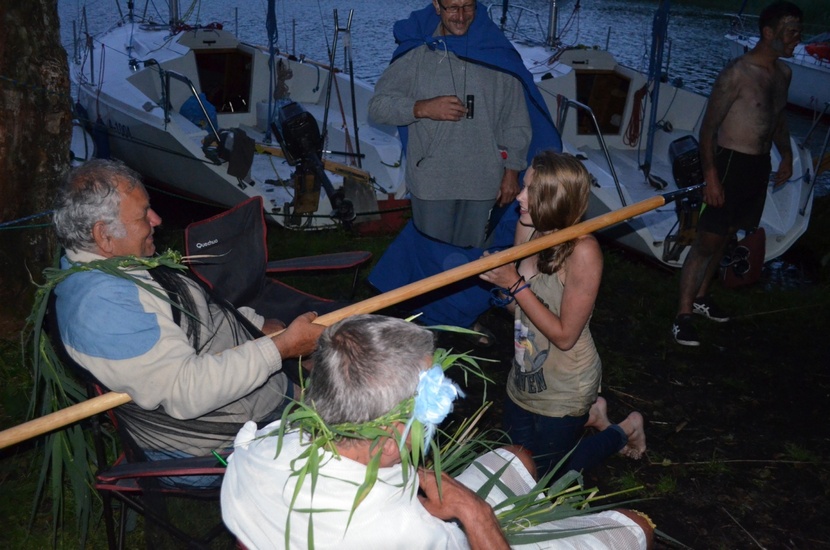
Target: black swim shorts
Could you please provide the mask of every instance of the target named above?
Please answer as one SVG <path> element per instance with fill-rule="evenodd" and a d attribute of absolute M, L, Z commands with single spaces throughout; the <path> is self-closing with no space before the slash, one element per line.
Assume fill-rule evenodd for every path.
<path fill-rule="evenodd" d="M 698 221 L 698 230 L 723 235 L 727 235 L 739 229 L 747 230 L 756 229 L 762 216 L 771 169 L 770 154 L 751 155 L 724 148 L 718 146 L 715 162 L 725 195 L 724 206 L 717 208 L 705 205 Z"/>

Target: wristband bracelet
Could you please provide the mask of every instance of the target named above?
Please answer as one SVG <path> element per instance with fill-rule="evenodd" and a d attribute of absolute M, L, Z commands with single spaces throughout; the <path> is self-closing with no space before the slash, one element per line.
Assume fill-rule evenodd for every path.
<path fill-rule="evenodd" d="M 505 307 L 514 301 L 517 294 L 523 290 L 530 287 L 530 284 L 526 282 L 525 277 L 520 275 L 518 280 L 508 289 L 500 287 L 491 288 L 491 304 L 497 307 Z"/>
<path fill-rule="evenodd" d="M 529 283 L 525 283 L 525 284 L 521 286 L 517 289 L 509 293 L 510 295 L 511 296 L 515 298 L 516 295 L 523 290 L 529 288 L 530 284 Z"/>

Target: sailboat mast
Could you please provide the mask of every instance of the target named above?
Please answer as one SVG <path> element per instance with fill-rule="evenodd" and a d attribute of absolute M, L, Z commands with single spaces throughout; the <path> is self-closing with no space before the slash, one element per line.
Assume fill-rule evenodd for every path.
<path fill-rule="evenodd" d="M 651 104 L 645 155 L 645 160 L 642 166 L 645 177 L 649 179 L 654 143 L 654 136 L 656 131 L 657 113 L 660 85 L 662 76 L 663 56 L 664 47 L 666 40 L 670 6 L 670 0 L 661 0 L 654 16 L 652 30 L 652 40 L 648 76 L 649 81 L 653 87 L 650 94 Z"/>
<path fill-rule="evenodd" d="M 550 0 L 549 21 L 548 31 L 546 39 L 546 45 L 552 48 L 555 47 L 558 40 L 558 9 L 556 0 Z"/>
<path fill-rule="evenodd" d="M 170 23 L 171 29 L 180 23 L 180 15 L 179 4 L 178 0 L 168 0 L 169 17 Z"/>

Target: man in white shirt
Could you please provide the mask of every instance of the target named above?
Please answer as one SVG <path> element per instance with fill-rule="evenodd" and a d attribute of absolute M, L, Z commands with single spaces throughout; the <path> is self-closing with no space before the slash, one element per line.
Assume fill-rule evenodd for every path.
<path fill-rule="evenodd" d="M 534 485 L 531 459 L 520 451 L 500 449 L 486 453 L 456 479 L 442 473 L 440 496 L 435 472 L 420 470 L 417 477 L 422 493 L 418 494 L 409 454 L 411 446 L 408 417 L 419 420 L 428 434 L 448 413 L 458 388 L 444 377 L 440 366 L 432 366 L 433 336 L 429 331 L 402 320 L 364 314 L 341 321 L 325 330 L 320 338 L 304 404 L 319 417 L 318 430 L 301 432 L 289 426 L 281 437 L 279 421 L 258 431 L 253 423 L 247 423 L 237 437 L 222 487 L 222 512 L 226 524 L 248 550 L 270 548 L 398 548 L 503 549 L 509 547 L 492 507 L 507 496 L 499 490 L 492 490 L 485 501 L 472 492 L 487 480 L 480 467 L 493 474 L 508 466 L 498 479 L 516 494 L 528 493 Z M 541 525 L 538 529 L 584 529 L 593 531 L 526 547 L 543 548 L 648 548 L 653 530 L 644 516 L 628 511 L 612 511 Z M 326 440 L 326 433 L 347 435 L 330 437 L 331 446 L 310 446 L 310 439 Z M 367 484 L 369 489 L 357 506 L 356 497 Z M 376 438 L 359 438 L 373 427 Z"/>

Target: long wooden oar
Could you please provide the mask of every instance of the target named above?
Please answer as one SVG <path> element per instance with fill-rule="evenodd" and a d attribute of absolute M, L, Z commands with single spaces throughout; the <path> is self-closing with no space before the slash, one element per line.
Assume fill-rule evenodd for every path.
<path fill-rule="evenodd" d="M 325 326 L 331 325 L 338 321 L 357 314 L 372 313 L 425 293 L 531 255 L 545 249 L 629 219 L 662 206 L 693 190 L 699 189 L 703 185 L 699 185 L 647 199 L 528 242 L 485 257 L 326 314 L 315 319 L 315 323 Z M 0 432 L 0 449 L 49 432 L 131 401 L 131 397 L 125 393 L 110 392 Z"/>

